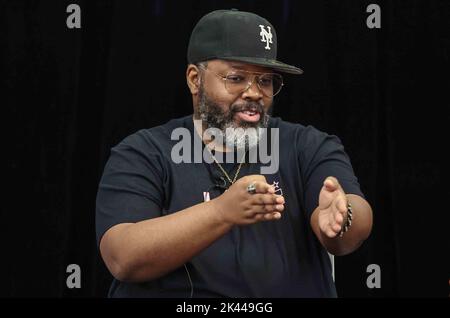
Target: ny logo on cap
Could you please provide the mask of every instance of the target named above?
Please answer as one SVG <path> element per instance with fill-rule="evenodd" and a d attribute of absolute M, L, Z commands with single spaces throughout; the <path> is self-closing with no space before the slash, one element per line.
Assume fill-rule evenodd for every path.
<path fill-rule="evenodd" d="M 261 28 L 260 37 L 261 35 L 261 42 L 266 42 L 266 44 L 265 49 L 270 50 L 270 48 L 269 44 L 273 44 L 272 39 L 271 27 L 269 26 L 267 26 L 268 30 L 267 32 L 263 24 L 258 26 Z"/>

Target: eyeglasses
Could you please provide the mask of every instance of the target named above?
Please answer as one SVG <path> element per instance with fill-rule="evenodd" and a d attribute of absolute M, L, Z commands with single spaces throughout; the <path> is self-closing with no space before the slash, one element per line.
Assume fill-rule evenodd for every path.
<path fill-rule="evenodd" d="M 231 94 L 240 94 L 248 90 L 252 85 L 255 79 L 258 87 L 264 95 L 268 97 L 272 97 L 278 94 L 281 90 L 283 86 L 283 79 L 281 75 L 276 73 L 265 73 L 251 72 L 242 70 L 232 69 L 224 76 L 211 70 L 201 65 L 199 67 L 205 70 L 209 70 L 210 71 L 224 81 L 225 89 Z"/>

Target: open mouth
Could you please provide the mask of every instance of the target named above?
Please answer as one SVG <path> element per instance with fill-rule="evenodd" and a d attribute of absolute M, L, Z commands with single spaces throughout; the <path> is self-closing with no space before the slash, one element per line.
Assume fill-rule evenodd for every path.
<path fill-rule="evenodd" d="M 245 111 L 241 111 L 236 113 L 236 115 L 240 120 L 248 122 L 258 122 L 260 118 L 260 113 L 256 111 L 251 111 L 247 110 Z"/>
<path fill-rule="evenodd" d="M 242 121 L 254 123 L 259 121 L 260 119 L 260 112 L 255 108 L 251 108 L 253 109 L 246 109 L 235 113 L 235 119 L 238 118 Z"/>

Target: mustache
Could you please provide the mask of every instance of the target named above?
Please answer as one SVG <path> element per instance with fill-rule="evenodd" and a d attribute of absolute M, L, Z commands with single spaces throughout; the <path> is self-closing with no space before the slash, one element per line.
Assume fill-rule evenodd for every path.
<path fill-rule="evenodd" d="M 248 111 L 257 112 L 261 114 L 264 113 L 264 110 L 262 105 L 256 102 L 248 102 L 244 104 L 236 104 L 232 105 L 231 110 L 232 114 L 233 113 L 244 111 Z"/>

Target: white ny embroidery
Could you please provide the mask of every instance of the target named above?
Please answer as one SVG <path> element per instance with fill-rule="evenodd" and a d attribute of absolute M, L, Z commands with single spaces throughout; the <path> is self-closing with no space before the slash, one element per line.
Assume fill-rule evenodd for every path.
<path fill-rule="evenodd" d="M 271 27 L 269 26 L 267 26 L 268 31 L 267 32 L 263 24 L 258 26 L 261 28 L 260 37 L 261 35 L 261 42 L 265 42 L 266 44 L 265 49 L 270 50 L 270 48 L 269 44 L 273 44 L 272 39 Z"/>

